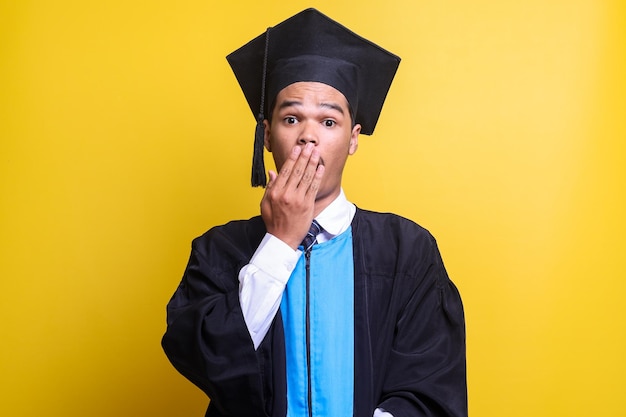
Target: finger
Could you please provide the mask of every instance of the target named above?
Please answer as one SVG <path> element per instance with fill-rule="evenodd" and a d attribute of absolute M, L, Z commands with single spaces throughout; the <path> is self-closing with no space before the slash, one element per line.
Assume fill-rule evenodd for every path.
<path fill-rule="evenodd" d="M 292 150 L 289 156 L 280 169 L 277 177 L 276 184 L 281 187 L 284 187 L 290 177 L 296 163 L 302 151 L 301 146 L 295 146 Z"/>
<path fill-rule="evenodd" d="M 315 199 L 323 178 L 325 170 L 325 165 L 319 164 L 316 169 L 314 176 L 306 192 L 306 197 L 309 199 Z"/>
<path fill-rule="evenodd" d="M 316 173 L 317 169 L 320 164 L 321 160 L 319 152 L 317 149 L 313 149 L 313 150 L 306 166 L 298 187 L 302 189 L 305 193 L 313 180 Z"/>
<path fill-rule="evenodd" d="M 277 177 L 277 173 L 273 170 L 268 171 L 269 176 L 269 180 L 265 188 L 263 196 L 261 200 L 261 213 L 263 214 L 269 210 L 269 207 L 267 207 L 270 196 L 271 190 L 275 183 Z"/>
<path fill-rule="evenodd" d="M 270 188 L 274 183 L 275 182 L 278 175 L 275 171 L 271 170 L 268 171 L 269 179 L 266 188 Z"/>
<path fill-rule="evenodd" d="M 287 181 L 287 187 L 297 188 L 302 180 L 304 174 L 309 163 L 313 152 L 314 146 L 312 143 L 307 143 L 302 149 L 300 154 L 297 160 L 294 165 L 291 173 Z"/>

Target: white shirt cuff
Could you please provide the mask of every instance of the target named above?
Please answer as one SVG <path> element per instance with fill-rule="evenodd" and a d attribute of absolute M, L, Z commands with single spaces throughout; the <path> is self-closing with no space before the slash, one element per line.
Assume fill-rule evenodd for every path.
<path fill-rule="evenodd" d="M 394 416 L 390 413 L 380 408 L 376 408 L 374 412 L 373 417 L 392 417 Z"/>
<path fill-rule="evenodd" d="M 299 249 L 294 251 L 289 245 L 267 232 L 251 259 L 250 264 L 265 272 L 268 275 L 276 279 L 284 285 L 286 284 L 298 261 L 302 253 Z"/>

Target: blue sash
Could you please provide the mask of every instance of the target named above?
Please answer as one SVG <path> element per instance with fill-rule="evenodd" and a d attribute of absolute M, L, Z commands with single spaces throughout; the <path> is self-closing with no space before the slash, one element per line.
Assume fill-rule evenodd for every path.
<path fill-rule="evenodd" d="M 312 415 L 321 417 L 336 416 L 353 416 L 354 378 L 354 275 L 352 233 L 350 228 L 332 240 L 313 246 L 310 259 L 310 291 L 309 296 L 311 356 L 311 403 Z M 288 282 L 281 303 L 281 312 L 284 326 L 286 351 L 287 393 L 287 417 L 300 417 L 308 415 L 308 376 L 306 346 L 306 269 L 305 256 L 302 256 Z"/>

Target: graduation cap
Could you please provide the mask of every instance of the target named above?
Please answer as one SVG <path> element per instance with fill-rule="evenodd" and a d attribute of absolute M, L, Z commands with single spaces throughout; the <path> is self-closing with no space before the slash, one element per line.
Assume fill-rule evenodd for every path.
<path fill-rule="evenodd" d="M 311 7 L 272 27 L 226 57 L 241 87 L 252 112 L 257 121 L 253 159 L 252 186 L 265 186 L 267 181 L 263 159 L 264 120 L 270 112 L 277 94 L 288 85 L 301 81 L 320 82 L 335 88 L 345 96 L 352 111 L 353 122 L 361 125 L 361 134 L 372 135 L 388 91 L 399 64 L 400 58 L 355 33 Z"/>

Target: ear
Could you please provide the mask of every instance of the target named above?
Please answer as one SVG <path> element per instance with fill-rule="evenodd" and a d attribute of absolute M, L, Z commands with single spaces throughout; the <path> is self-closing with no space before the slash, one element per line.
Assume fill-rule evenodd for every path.
<path fill-rule="evenodd" d="M 264 145 L 268 152 L 271 152 L 270 133 L 270 126 L 269 122 L 266 118 L 263 122 L 264 128 Z"/>
<path fill-rule="evenodd" d="M 361 129 L 361 125 L 356 123 L 351 132 L 351 134 L 349 146 L 349 155 L 352 155 L 357 151 L 358 147 L 358 139 Z"/>

